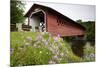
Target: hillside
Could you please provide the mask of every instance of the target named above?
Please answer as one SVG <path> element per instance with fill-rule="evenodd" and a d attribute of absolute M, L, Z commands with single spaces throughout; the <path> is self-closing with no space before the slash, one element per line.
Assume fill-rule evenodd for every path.
<path fill-rule="evenodd" d="M 10 35 L 11 41 L 10 45 L 11 44 L 10 52 L 11 58 L 10 57 L 11 65 L 12 67 L 15 66 L 33 65 L 48 64 L 52 64 L 65 63 L 69 63 L 80 62 L 87 61 L 83 58 L 81 58 L 77 56 L 74 54 L 73 53 L 71 49 L 71 46 L 61 38 L 59 36 L 57 37 L 53 37 L 48 33 L 31 32 L 30 32 L 11 32 L 11 37 Z M 90 59 L 89 61 L 91 61 Z"/>

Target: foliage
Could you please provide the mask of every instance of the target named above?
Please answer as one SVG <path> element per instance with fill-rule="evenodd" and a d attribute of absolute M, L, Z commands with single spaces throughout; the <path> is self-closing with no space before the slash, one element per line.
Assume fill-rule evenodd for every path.
<path fill-rule="evenodd" d="M 76 22 L 81 23 L 83 21 L 80 19 L 78 20 L 76 20 Z"/>
<path fill-rule="evenodd" d="M 70 46 L 67 42 L 63 41 L 63 39 L 58 36 L 59 37 L 52 37 L 49 33 L 45 33 L 44 31 L 44 33 L 34 32 L 35 33 L 31 32 L 11 32 L 11 49 L 10 47 L 11 51 L 11 66 L 29 65 L 46 64 L 51 64 L 66 63 L 79 62 L 83 61 L 82 58 L 78 57 L 75 55 L 73 53 Z"/>
<path fill-rule="evenodd" d="M 86 34 L 87 40 L 95 40 L 95 21 L 90 21 L 84 22 L 81 20 L 81 21 L 77 23 L 79 23 L 86 28 Z"/>
<path fill-rule="evenodd" d="M 87 37 L 88 40 L 95 39 L 95 22 L 86 22 L 81 25 L 84 25 L 86 29 L 86 33 Z"/>
<path fill-rule="evenodd" d="M 10 12 L 11 18 L 11 23 L 20 23 L 24 21 L 24 15 L 23 17 L 24 7 L 24 3 L 20 2 L 22 1 L 15 0 L 11 0 L 10 3 L 12 4 L 10 6 L 11 10 L 11 14 Z"/>
<path fill-rule="evenodd" d="M 88 42 L 84 47 L 84 60 L 88 62 L 91 61 L 95 61 L 95 47 L 90 45 Z"/>

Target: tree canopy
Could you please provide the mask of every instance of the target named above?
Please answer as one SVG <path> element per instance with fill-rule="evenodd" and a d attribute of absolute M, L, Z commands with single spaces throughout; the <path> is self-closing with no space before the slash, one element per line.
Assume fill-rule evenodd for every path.
<path fill-rule="evenodd" d="M 82 21 L 78 20 L 75 22 L 79 21 L 77 22 L 79 23 L 86 28 L 86 36 L 87 40 L 95 40 L 95 21 L 88 21 L 84 22 L 81 20 Z"/>
<path fill-rule="evenodd" d="M 24 15 L 23 17 L 24 10 L 24 6 L 25 4 L 20 1 L 15 0 L 11 0 L 10 2 L 10 6 L 11 10 L 10 8 L 11 12 L 10 10 L 11 14 L 10 12 L 11 19 L 11 23 L 22 23 L 24 20 Z"/>

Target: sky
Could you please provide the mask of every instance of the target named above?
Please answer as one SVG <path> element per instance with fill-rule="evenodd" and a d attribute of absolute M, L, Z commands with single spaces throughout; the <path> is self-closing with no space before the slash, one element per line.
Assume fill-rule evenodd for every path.
<path fill-rule="evenodd" d="M 70 18 L 75 21 L 81 19 L 83 21 L 95 21 L 96 18 L 95 13 L 96 13 L 95 10 L 95 5 L 83 5 L 75 4 L 61 3 L 55 3 L 41 2 L 35 2 L 30 1 L 26 2 L 25 8 L 26 6 L 25 10 L 25 14 L 27 12 L 34 3 L 46 6 L 50 7 L 64 15 Z"/>

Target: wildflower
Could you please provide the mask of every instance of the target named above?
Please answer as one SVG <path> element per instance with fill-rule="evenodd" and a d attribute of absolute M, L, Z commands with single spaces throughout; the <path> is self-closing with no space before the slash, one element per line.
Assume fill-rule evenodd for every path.
<path fill-rule="evenodd" d="M 21 50 L 24 48 L 20 47 L 18 48 Z"/>
<path fill-rule="evenodd" d="M 60 53 L 61 56 L 64 56 L 64 53 Z"/>
<path fill-rule="evenodd" d="M 89 59 L 89 54 L 86 54 L 84 57 L 84 58 Z"/>
<path fill-rule="evenodd" d="M 46 34 L 44 33 L 46 32 L 41 32 L 42 35 Z"/>
<path fill-rule="evenodd" d="M 25 45 L 26 46 L 30 45 L 30 43 L 26 42 Z"/>
<path fill-rule="evenodd" d="M 60 61 L 63 59 L 61 58 L 57 59 Z"/>
<path fill-rule="evenodd" d="M 44 41 L 44 44 L 47 45 L 48 45 L 48 41 Z"/>
<path fill-rule="evenodd" d="M 96 56 L 92 53 L 88 56 L 90 56 L 90 58 L 94 58 Z"/>
<path fill-rule="evenodd" d="M 14 49 L 11 48 L 10 51 L 11 55 L 13 53 Z"/>
<path fill-rule="evenodd" d="M 49 64 L 55 64 L 57 62 L 55 62 L 51 60 L 50 59 Z"/>
<path fill-rule="evenodd" d="M 56 55 L 52 57 L 54 58 L 52 59 L 58 60 L 58 56 Z"/>
<path fill-rule="evenodd" d="M 58 48 L 61 47 L 62 44 L 61 43 L 57 43 Z"/>
<path fill-rule="evenodd" d="M 52 47 L 55 49 L 58 49 L 58 46 L 53 45 Z"/>
<path fill-rule="evenodd" d="M 55 50 L 58 50 L 58 46 L 54 44 L 50 45 L 51 47 L 52 48 Z"/>
<path fill-rule="evenodd" d="M 59 51 L 58 52 L 57 50 L 56 55 L 59 55 Z"/>
<path fill-rule="evenodd" d="M 58 34 L 57 37 L 60 38 L 60 34 Z"/>
<path fill-rule="evenodd" d="M 58 37 L 54 37 L 54 41 L 57 42 L 58 42 L 59 38 L 58 40 Z"/>
<path fill-rule="evenodd" d="M 54 51 L 50 46 L 48 49 L 53 52 Z"/>
<path fill-rule="evenodd" d="M 42 40 L 42 36 L 40 35 L 39 34 L 36 38 L 36 40 L 42 41 L 40 40 Z"/>
<path fill-rule="evenodd" d="M 32 37 L 28 36 L 26 39 L 30 41 L 32 41 Z"/>
<path fill-rule="evenodd" d="M 36 44 L 32 45 L 35 47 L 38 45 Z"/>

